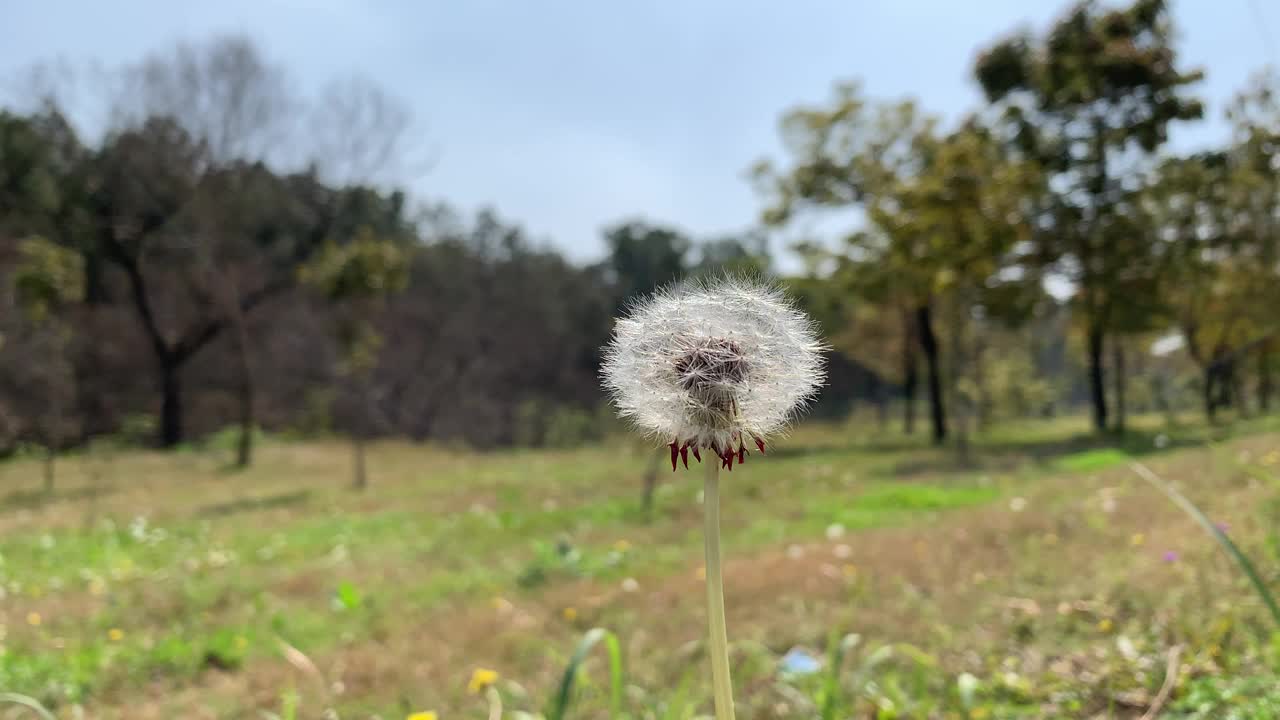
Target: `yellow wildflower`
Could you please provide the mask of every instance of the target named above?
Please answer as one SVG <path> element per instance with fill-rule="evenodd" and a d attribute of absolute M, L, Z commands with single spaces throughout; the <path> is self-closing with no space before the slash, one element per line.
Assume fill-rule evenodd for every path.
<path fill-rule="evenodd" d="M 578 616 L 578 611 L 573 607 L 565 607 L 562 612 L 564 619 L 571 622 L 575 620 Z"/>
<path fill-rule="evenodd" d="M 1142 546 L 1145 542 L 1145 535 L 1142 533 L 1136 533 L 1131 536 L 1130 540 L 1130 544 L 1135 547 Z"/>
<path fill-rule="evenodd" d="M 468 684 L 468 692 L 472 694 L 477 694 L 488 687 L 494 684 L 499 678 L 499 674 L 495 671 L 483 668 L 476 668 L 473 673 Z"/>
<path fill-rule="evenodd" d="M 33 626 L 37 626 L 41 625 L 42 621 L 41 615 L 37 612 L 29 612 L 27 616 L 27 621 L 29 625 Z"/>
<path fill-rule="evenodd" d="M 1108 618 L 1103 618 L 1097 625 L 1098 630 L 1102 632 L 1108 632 L 1112 630 L 1113 626 L 1112 620 Z"/>
<path fill-rule="evenodd" d="M 970 711 L 969 716 L 972 720 L 983 720 L 989 716 L 989 710 L 983 707 L 975 708 Z"/>
<path fill-rule="evenodd" d="M 119 628 L 111 628 L 108 632 L 108 637 L 112 642 L 117 642 L 121 641 L 124 637 L 124 632 Z"/>
<path fill-rule="evenodd" d="M 704 566 L 698 567 L 696 573 L 699 580 L 705 580 L 706 576 L 706 570 Z"/>
<path fill-rule="evenodd" d="M 847 578 L 852 579 L 856 577 L 857 573 L 857 567 L 852 564 L 845 564 L 842 568 L 843 575 Z"/>
<path fill-rule="evenodd" d="M 235 646 L 237 650 L 244 650 L 248 645 L 248 641 L 245 637 L 241 636 L 237 636 L 235 639 Z"/>
<path fill-rule="evenodd" d="M 415 712 L 407 716 L 405 720 L 438 720 L 437 712 L 431 711 L 423 711 L 421 712 Z"/>
<path fill-rule="evenodd" d="M 619 539 L 613 546 L 616 551 L 620 553 L 624 553 L 628 551 L 631 546 L 630 542 L 625 539 Z"/>

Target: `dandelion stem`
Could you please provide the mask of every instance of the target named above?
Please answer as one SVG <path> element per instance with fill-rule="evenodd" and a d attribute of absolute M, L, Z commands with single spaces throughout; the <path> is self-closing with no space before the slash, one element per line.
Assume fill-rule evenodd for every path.
<path fill-rule="evenodd" d="M 714 461 L 705 464 L 704 497 L 705 574 L 706 578 L 709 628 L 709 651 L 712 667 L 715 707 L 717 720 L 734 720 L 734 710 L 729 667 L 727 634 L 725 618 L 723 584 L 721 565 L 719 508 L 719 465 Z"/>
<path fill-rule="evenodd" d="M 489 711 L 488 720 L 501 720 L 503 709 L 500 695 L 495 687 L 491 685 L 486 690 L 486 697 L 489 707 Z"/>

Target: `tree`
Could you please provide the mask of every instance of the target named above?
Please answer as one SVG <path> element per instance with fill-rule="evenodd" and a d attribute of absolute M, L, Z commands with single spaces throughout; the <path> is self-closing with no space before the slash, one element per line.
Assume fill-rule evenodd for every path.
<path fill-rule="evenodd" d="M 1071 281 L 1086 336 L 1094 427 L 1100 431 L 1107 427 L 1107 410 L 1103 369 L 1103 341 L 1115 330 L 1116 312 L 1127 296 L 1116 279 L 1125 273 L 1129 252 L 1116 250 L 1117 218 L 1124 194 L 1133 188 L 1133 164 L 1166 142 L 1168 128 L 1174 121 L 1198 119 L 1202 114 L 1202 103 L 1184 93 L 1187 86 L 1201 80 L 1201 71 L 1180 71 L 1171 41 L 1172 29 L 1165 0 L 1137 0 L 1123 9 L 1103 10 L 1091 0 L 1076 4 L 1040 38 L 1025 33 L 1000 41 L 981 53 L 974 71 L 989 100 L 1004 110 L 1008 142 L 1026 157 L 1043 165 L 1056 192 L 1037 237 L 1046 260 Z"/>
<path fill-rule="evenodd" d="M 782 120 L 783 141 L 795 164 L 782 173 L 767 162 L 758 163 L 752 172 L 768 203 L 762 217 L 765 223 L 778 228 L 811 211 L 845 211 L 865 204 L 869 216 L 878 209 L 880 217 L 871 221 L 879 231 L 850 233 L 848 259 L 843 265 L 847 285 L 862 289 L 864 299 L 883 302 L 902 297 L 908 309 L 901 326 L 902 335 L 917 339 L 926 360 L 933 439 L 940 444 L 947 436 L 939 342 L 932 323 L 930 271 L 913 262 L 904 242 L 910 242 L 889 219 L 899 208 L 888 198 L 896 189 L 923 170 L 926 160 L 919 141 L 932 133 L 937 121 L 919 111 L 912 101 L 874 107 L 863 98 L 857 84 L 837 85 L 834 102 L 828 107 L 804 107 L 789 112 Z M 910 378 L 914 369 L 912 352 L 903 352 L 904 377 Z"/>
<path fill-rule="evenodd" d="M 312 148 L 285 141 L 295 137 L 315 137 L 316 151 L 333 149 L 318 133 L 298 134 L 295 119 L 305 113 L 281 69 L 267 62 L 248 39 L 227 35 L 198 46 L 182 45 L 124 70 L 114 113 L 118 126 L 95 157 L 89 204 L 98 223 L 97 239 L 88 256 L 102 259 L 123 274 L 136 316 L 147 336 L 158 371 L 161 396 L 160 444 L 170 447 L 183 439 L 182 372 L 194 356 L 230 329 L 240 377 L 240 465 L 249 463 L 255 419 L 253 369 L 247 324 L 252 313 L 296 286 L 297 270 L 334 232 L 343 210 L 337 206 L 346 196 L 324 183 L 321 170 L 335 176 L 376 163 L 403 135 L 404 117 L 390 99 L 368 84 L 348 84 L 352 98 L 332 90 L 317 107 L 346 100 L 346 111 L 329 125 L 365 139 L 345 156 L 334 151 L 302 172 L 288 173 L 276 169 L 298 159 L 313 161 Z M 361 115 L 358 111 L 364 102 L 377 104 L 378 112 Z"/>
<path fill-rule="evenodd" d="M 62 443 L 66 389 L 74 382 L 73 374 L 68 366 L 67 347 L 71 331 L 65 319 L 66 312 L 83 298 L 83 270 L 80 254 L 40 237 L 31 237 L 22 242 L 19 249 L 21 258 L 13 278 L 15 295 L 28 320 L 44 337 L 47 349 L 42 358 L 33 361 L 32 366 L 42 368 L 44 389 L 43 393 L 47 408 L 43 435 L 46 448 L 46 459 L 44 472 L 45 492 L 51 495 L 54 489 L 56 455 Z"/>
<path fill-rule="evenodd" d="M 785 140 L 797 162 L 783 175 L 763 163 L 756 171 L 773 203 L 765 212 L 766 222 L 785 223 L 801 210 L 841 208 L 856 204 L 864 208 L 869 228 L 848 234 L 846 256 L 836 267 L 841 282 L 900 319 L 900 336 L 916 340 L 925 360 L 934 443 L 941 443 L 947 436 L 943 342 L 937 327 L 939 312 L 958 323 L 975 303 L 995 299 L 994 289 L 1009 284 L 1002 273 L 1016 266 L 1015 250 L 1029 239 L 1026 198 L 1036 199 L 1041 177 L 1029 163 L 1012 161 L 987 130 L 972 119 L 950 134 L 938 135 L 936 120 L 919 112 L 911 101 L 872 108 L 860 95 L 857 86 L 839 86 L 834 106 L 823 109 L 802 109 L 791 112 L 783 121 Z M 913 391 L 914 355 L 904 341 L 902 378 L 906 387 Z M 1020 271 L 1015 278 L 1025 283 L 1034 276 Z"/>
<path fill-rule="evenodd" d="M 615 224 L 604 231 L 604 239 L 609 252 L 605 267 L 614 285 L 619 307 L 630 299 L 640 297 L 683 276 L 687 269 L 686 257 L 693 245 L 688 237 L 677 230 L 636 220 Z"/>
<path fill-rule="evenodd" d="M 302 281 L 319 292 L 335 308 L 335 335 L 341 354 L 340 374 L 350 381 L 357 410 L 353 419 L 353 487 L 360 491 L 368 486 L 365 457 L 365 444 L 369 435 L 372 407 L 370 379 L 378 360 L 381 338 L 374 321 L 375 313 L 382 310 L 387 296 L 403 290 L 408 280 L 408 266 L 403 249 L 394 242 L 378 236 L 371 228 L 364 227 L 347 243 L 330 243 L 301 273 Z"/>

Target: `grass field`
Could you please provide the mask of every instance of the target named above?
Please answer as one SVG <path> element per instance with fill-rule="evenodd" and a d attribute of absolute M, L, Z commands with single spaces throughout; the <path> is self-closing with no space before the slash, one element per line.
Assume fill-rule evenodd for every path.
<path fill-rule="evenodd" d="M 371 489 L 349 491 L 349 451 L 343 443 L 264 441 L 251 471 L 230 472 L 223 442 L 170 454 L 96 448 L 60 462 L 57 495 L 44 498 L 37 459 L 0 463 L 0 687 L 38 698 L 62 718 L 249 718 L 297 704 L 296 717 L 397 718 L 435 710 L 441 720 L 487 717 L 486 699 L 467 690 L 475 669 L 494 670 L 507 712 L 545 710 L 581 634 L 597 625 L 616 633 L 622 649 L 628 717 L 686 718 L 710 712 L 709 682 L 701 645 L 704 629 L 698 472 L 663 473 L 652 517 L 638 509 L 647 452 L 623 444 L 569 451 L 466 452 L 394 442 L 370 449 Z M 970 465 L 914 439 L 865 426 L 810 423 L 766 458 L 755 456 L 725 479 L 726 588 L 739 718 L 812 718 L 824 702 L 839 717 L 924 718 L 1141 717 L 1157 702 L 1164 718 L 1280 718 L 1280 646 L 1271 619 L 1236 567 L 1189 519 L 1127 468 L 1137 456 L 1203 507 L 1275 582 L 1280 555 L 1280 424 L 1258 420 L 1215 429 L 1142 417 L 1119 445 L 1090 440 L 1078 418 L 997 428 L 977 439 Z M 578 678 L 571 717 L 605 717 L 609 690 L 604 652 L 596 651 Z M 792 650 L 826 665 L 815 673 L 779 661 Z M 845 653 L 838 674 L 825 656 L 843 637 Z"/>

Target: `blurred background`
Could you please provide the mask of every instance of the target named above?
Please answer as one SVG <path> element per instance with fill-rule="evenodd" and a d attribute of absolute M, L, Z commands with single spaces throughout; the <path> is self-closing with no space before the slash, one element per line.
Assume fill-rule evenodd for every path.
<path fill-rule="evenodd" d="M 0 687 L 72 718 L 486 717 L 496 696 L 524 716 L 686 718 L 711 712 L 702 642 L 698 485 L 616 420 L 597 382 L 602 347 L 630 301 L 679 279 L 739 272 L 778 281 L 817 320 L 828 343 L 829 383 L 793 435 L 731 476 L 726 507 L 727 590 L 740 713 L 749 718 L 1280 717 L 1280 645 L 1266 604 L 1280 566 L 1277 383 L 1280 366 L 1280 75 L 1275 74 L 1280 9 L 1265 2 L 942 2 L 653 5 L 231 2 L 205 5 L 15 1 L 0 11 Z M 1190 520 L 1129 470 L 1139 457 L 1183 490 L 1260 567 L 1251 583 Z M 625 673 L 589 653 L 566 691 L 561 684 L 576 642 L 592 626 L 613 632 Z"/>

